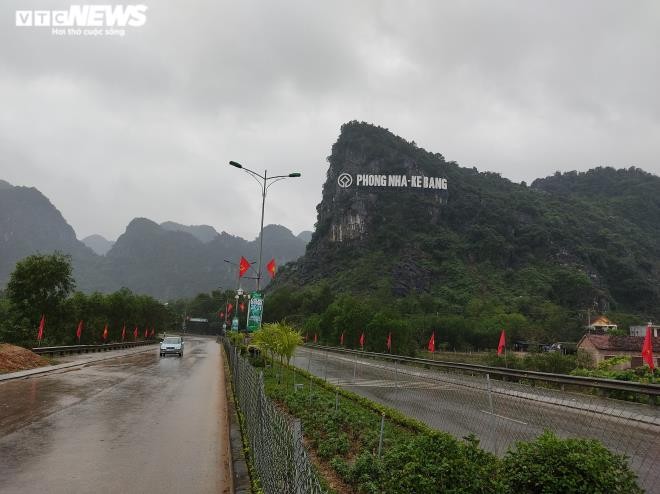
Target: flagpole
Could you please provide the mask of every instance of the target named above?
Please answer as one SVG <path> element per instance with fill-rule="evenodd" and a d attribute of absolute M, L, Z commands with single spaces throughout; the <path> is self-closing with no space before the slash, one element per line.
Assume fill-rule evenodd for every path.
<path fill-rule="evenodd" d="M 37 334 L 38 343 L 38 347 L 40 347 L 43 338 L 43 334 L 45 326 L 45 316 L 43 313 L 39 324 L 38 335 Z"/>

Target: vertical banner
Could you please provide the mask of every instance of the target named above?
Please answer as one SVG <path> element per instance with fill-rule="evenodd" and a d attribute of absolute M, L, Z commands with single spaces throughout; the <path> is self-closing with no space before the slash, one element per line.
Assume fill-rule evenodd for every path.
<path fill-rule="evenodd" d="M 261 326 L 263 307 L 263 295 L 257 291 L 251 293 L 251 296 L 248 311 L 248 315 L 247 328 L 248 332 L 253 332 L 258 330 Z"/>

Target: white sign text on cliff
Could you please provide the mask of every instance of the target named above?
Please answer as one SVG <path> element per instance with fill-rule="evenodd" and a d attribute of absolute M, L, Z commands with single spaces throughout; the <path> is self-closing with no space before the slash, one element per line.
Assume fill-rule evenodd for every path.
<path fill-rule="evenodd" d="M 356 174 L 354 178 L 351 174 L 344 172 L 339 175 L 337 181 L 338 185 L 343 188 L 351 187 L 354 182 L 357 187 L 381 187 L 412 188 L 446 190 L 448 186 L 447 179 L 442 177 L 433 177 L 417 175 L 410 176 L 404 175 L 363 174 Z"/>

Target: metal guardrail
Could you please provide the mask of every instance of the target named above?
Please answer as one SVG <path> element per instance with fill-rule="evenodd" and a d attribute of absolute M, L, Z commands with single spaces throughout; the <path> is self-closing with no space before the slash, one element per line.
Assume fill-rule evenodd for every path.
<path fill-rule="evenodd" d="M 535 382 L 550 382 L 558 384 L 617 391 L 621 391 L 642 394 L 654 397 L 660 396 L 660 385 L 581 376 L 577 376 L 495 367 L 474 364 L 451 362 L 374 352 L 368 352 L 338 347 L 308 344 L 308 347 L 337 353 L 356 354 L 361 356 L 428 366 L 439 368 L 459 370 L 519 379 L 523 379 Z"/>
<path fill-rule="evenodd" d="M 141 346 L 152 345 L 159 342 L 156 340 L 143 340 L 141 341 L 114 343 L 95 345 L 74 345 L 64 346 L 38 347 L 32 348 L 32 351 L 40 355 L 63 355 L 76 353 L 78 354 L 83 353 L 98 352 L 114 350 Z"/>

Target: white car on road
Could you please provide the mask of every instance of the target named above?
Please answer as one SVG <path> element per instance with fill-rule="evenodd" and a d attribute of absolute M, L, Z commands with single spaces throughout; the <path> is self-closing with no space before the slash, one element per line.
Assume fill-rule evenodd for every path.
<path fill-rule="evenodd" d="M 171 336 L 164 338 L 160 345 L 160 356 L 162 357 L 168 354 L 176 354 L 180 357 L 182 357 L 184 349 L 184 342 L 180 336 Z"/>

